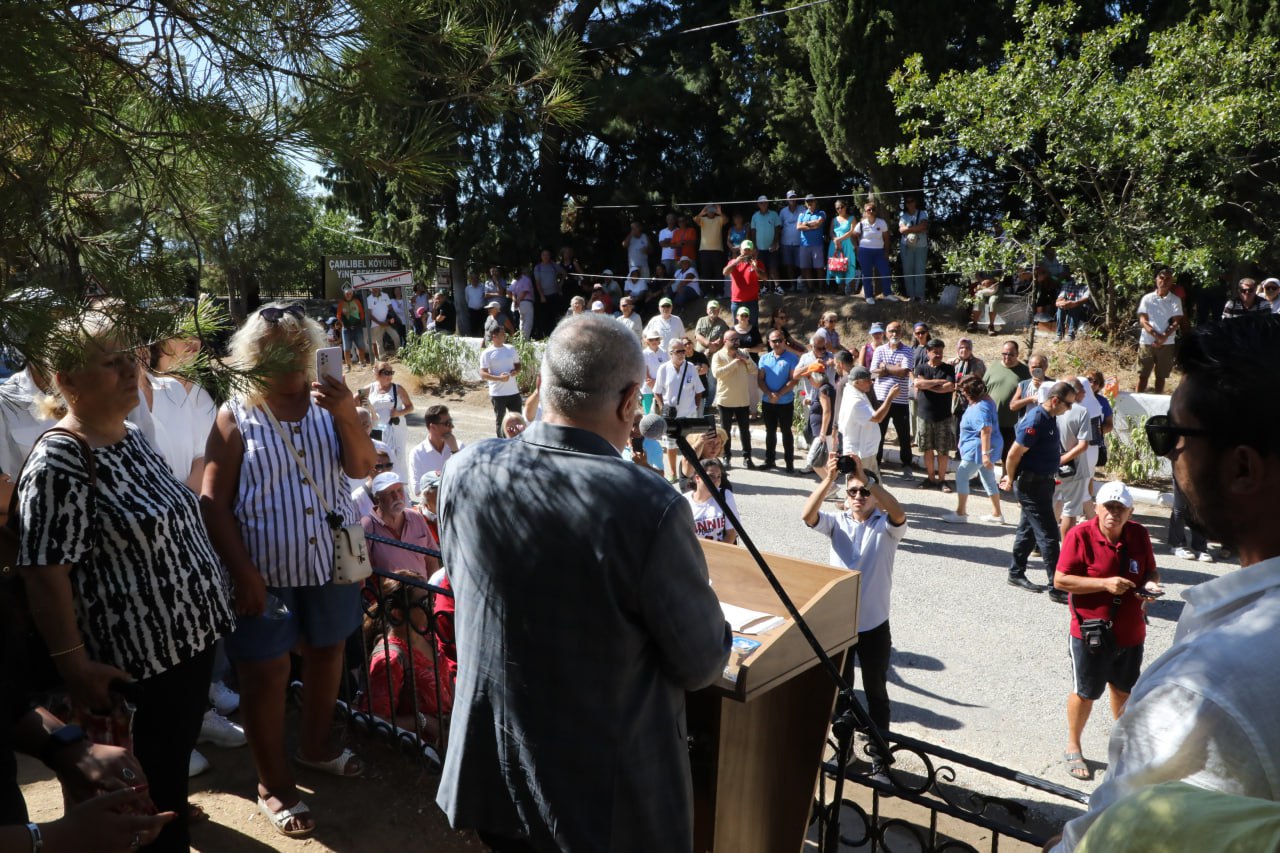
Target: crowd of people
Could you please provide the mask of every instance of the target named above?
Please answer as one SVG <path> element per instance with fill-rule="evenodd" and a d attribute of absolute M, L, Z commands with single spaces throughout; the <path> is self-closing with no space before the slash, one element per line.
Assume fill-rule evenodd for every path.
<path fill-rule="evenodd" d="M 200 341 L 175 339 L 138 351 L 104 306 L 58 330 L 72 341 L 57 364 L 32 365 L 3 384 L 5 502 L 16 529 L 30 633 L 4 639 L 6 695 L 28 677 L 21 662 L 37 640 L 68 693 L 73 726 L 15 702 L 10 745 L 113 768 L 138 800 L 128 812 L 69 811 L 127 849 L 186 850 L 200 810 L 188 802 L 188 777 L 200 769 L 198 741 L 248 746 L 257 773 L 256 806 L 283 836 L 307 837 L 317 824 L 300 794 L 294 766 L 343 778 L 364 773 L 362 759 L 340 743 L 332 712 L 358 648 L 359 707 L 439 745 L 452 727 L 439 801 L 456 825 L 476 827 L 495 850 L 549 849 L 626 830 L 661 835 L 681 850 L 690 806 L 681 796 L 680 762 L 642 737 L 612 757 L 632 766 L 625 789 L 549 767 L 557 747 L 597 758 L 623 715 L 642 733 L 667 725 L 682 707 L 681 690 L 707 685 L 723 667 L 728 638 L 696 540 L 737 541 L 732 467 L 818 476 L 800 520 L 830 541 L 831 565 L 863 572 L 855 660 L 875 725 L 889 730 L 890 591 L 897 546 L 910 531 L 906 511 L 886 483 L 886 458 L 903 486 L 956 495 L 942 523 L 966 525 L 973 481 L 991 502 L 982 522 L 1003 525 L 1009 499 L 1020 505 L 1007 583 L 1069 605 L 1073 690 L 1066 702 L 1066 772 L 1090 778 L 1079 741 L 1093 704 L 1108 686 L 1119 738 L 1153 738 L 1129 710 L 1138 696 L 1162 709 L 1160 694 L 1141 688 L 1144 603 L 1163 594 L 1152 544 L 1123 482 L 1097 480 L 1112 422 L 1110 384 L 1096 369 L 1052 378 L 1047 357 L 1005 340 L 998 364 L 985 365 L 964 336 L 951 349 L 924 323 L 871 323 L 862 339 L 828 311 L 812 332 L 792 336 L 785 304 L 763 317 L 760 298 L 786 253 L 756 248 L 762 229 L 736 216 L 723 249 L 707 248 L 678 220 L 654 242 L 635 226 L 624 242 L 627 253 L 676 251 L 679 267 L 710 263 L 729 284 L 730 317 L 715 298 L 687 329 L 671 296 L 658 297 L 652 317 L 637 319 L 638 289 L 556 326 L 542 360 L 539 389 L 527 399 L 518 390 L 522 364 L 507 335 L 536 323 L 521 286 L 501 292 L 516 304 L 489 306 L 479 369 L 493 407 L 497 440 L 462 445 L 447 406 L 422 410 L 427 437 L 411 447 L 406 422 L 416 405 L 394 372 L 396 298 L 345 292 L 330 323 L 316 322 L 298 304 L 272 303 L 253 313 L 231 339 L 228 365 L 266 378 L 237 390 L 219 407 L 199 385 L 168 375 L 198 353 Z M 1152 371 L 1160 394 L 1178 356 L 1184 372 L 1170 417 L 1150 419 L 1146 432 L 1156 453 L 1173 457 L 1177 491 L 1169 538 L 1179 555 L 1212 561 L 1206 530 L 1252 564 L 1271 558 L 1265 535 L 1224 517 L 1210 502 L 1274 486 L 1274 448 L 1245 425 L 1224 426 L 1211 404 L 1237 403 L 1232 380 L 1215 387 L 1208 377 L 1239 352 L 1230 330 L 1271 342 L 1280 282 L 1243 280 L 1222 321 L 1193 336 L 1168 269 L 1140 303 L 1139 391 Z M 666 438 L 655 446 L 637 430 L 643 412 L 687 419 L 714 412 L 720 427 L 691 442 L 725 505 Z M 335 527 L 361 526 L 380 577 L 368 585 L 335 583 L 332 546 Z M 314 354 L 337 334 L 352 361 L 373 360 L 374 380 L 360 389 L 315 373 Z M 586 669 L 597 674 L 584 717 L 551 713 L 545 700 Z M 1188 445 L 1240 434 L 1234 463 L 1212 474 L 1178 453 Z M 296 752 L 285 753 L 285 692 L 296 673 L 304 684 Z M 638 522 L 632 527 L 594 524 L 596 506 L 623 500 Z M 424 334 L 448 299 L 423 293 L 426 311 L 406 319 Z M 535 773 L 517 785 L 499 752 L 518 750 Z M 799 234 L 824 228 L 809 198 L 796 216 Z M 1060 296 L 1066 336 L 1076 329 L 1079 293 Z M 27 822 L 14 786 L 1 824 Z M 723 215 L 711 205 L 694 218 L 705 235 Z M 1047 585 L 1027 577 L 1033 551 L 1044 561 Z M 660 833 L 646 811 L 660 801 L 667 819 Z M 764 451 L 752 450 L 752 422 L 765 431 Z M 606 583 L 592 575 L 603 559 L 617 576 Z M 660 659 L 633 666 L 653 641 Z M 603 608 L 582 625 L 584 599 Z M 496 565 L 546 569 L 494 575 Z M 809 452 L 797 459 L 797 424 Z M 858 255 L 874 271 L 881 255 Z M 553 563 L 565 582 L 547 583 Z M 585 816 L 613 814 L 607 827 Z M 1113 771 L 1114 799 L 1126 791 Z"/>

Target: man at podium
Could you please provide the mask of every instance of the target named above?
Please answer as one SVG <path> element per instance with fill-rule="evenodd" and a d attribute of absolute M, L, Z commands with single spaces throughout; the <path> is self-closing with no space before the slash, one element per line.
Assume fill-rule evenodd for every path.
<path fill-rule="evenodd" d="M 861 589 L 857 614 L 858 642 L 846 659 L 844 677 L 853 684 L 853 662 L 856 657 L 862 672 L 863 686 L 871 719 L 883 733 L 889 730 L 890 708 L 886 685 L 891 646 L 889 615 L 893 568 L 897 548 L 907 529 L 905 512 L 900 504 L 882 485 L 878 476 L 864 469 L 858 456 L 845 456 L 855 465 L 846 482 L 845 512 L 837 513 L 821 512 L 823 502 L 838 479 L 840 457 L 832 453 L 829 457 L 824 479 L 810 495 L 803 510 L 803 521 L 811 528 L 830 539 L 829 564 L 834 567 L 862 572 Z M 873 763 L 872 774 L 880 769 Z"/>
<path fill-rule="evenodd" d="M 639 342 L 629 328 L 606 316 L 587 315 L 560 323 L 550 338 L 541 366 L 542 418 L 513 440 L 489 440 L 461 450 L 445 470 L 439 500 L 443 556 L 455 594 L 458 673 L 452 730 L 437 800 L 454 826 L 476 828 L 492 850 L 504 851 L 586 851 L 687 853 L 693 846 L 693 787 L 686 736 L 685 692 L 708 686 L 722 674 L 732 637 L 709 579 L 688 503 L 658 473 L 623 461 L 618 451 L 629 439 L 645 369 Z"/>

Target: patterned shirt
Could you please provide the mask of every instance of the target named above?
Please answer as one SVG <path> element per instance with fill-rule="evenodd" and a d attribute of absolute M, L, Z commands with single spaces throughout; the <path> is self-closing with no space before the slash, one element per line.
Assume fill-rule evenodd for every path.
<path fill-rule="evenodd" d="M 882 366 L 911 368 L 913 363 L 913 352 L 911 347 L 901 342 L 897 346 L 887 343 L 877 347 L 873 355 L 870 370 L 873 372 Z M 910 376 L 893 376 L 885 375 L 875 380 L 874 387 L 877 399 L 884 400 L 895 394 L 894 405 L 910 403 L 909 392 Z"/>
<path fill-rule="evenodd" d="M 76 619 L 90 659 L 118 667 L 138 679 L 150 678 L 194 657 L 233 629 L 228 580 L 207 537 L 195 495 L 173 475 L 166 461 L 150 446 L 137 428 L 129 424 L 123 441 L 94 449 L 94 486 L 80 445 L 70 436 L 53 434 L 35 446 L 18 482 L 22 533 L 18 564 L 45 567 L 69 565 Z"/>

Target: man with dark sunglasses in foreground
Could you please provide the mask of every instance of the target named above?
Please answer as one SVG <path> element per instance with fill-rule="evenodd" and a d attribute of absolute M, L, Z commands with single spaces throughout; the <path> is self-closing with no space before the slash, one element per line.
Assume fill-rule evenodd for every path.
<path fill-rule="evenodd" d="M 1150 418 L 1146 430 L 1153 451 L 1170 459 L 1179 488 L 1187 497 L 1191 526 L 1238 552 L 1241 569 L 1188 589 L 1172 647 L 1141 675 L 1111 735 L 1107 780 L 1091 796 L 1089 813 L 1067 824 L 1056 851 L 1073 851 L 1101 813 L 1121 798 L 1158 783 L 1184 781 L 1200 789 L 1274 801 L 1280 800 L 1280 731 L 1276 710 L 1280 705 L 1280 680 L 1275 679 L 1275 661 L 1280 658 L 1280 528 L 1272 517 L 1280 489 L 1280 436 L 1273 427 L 1280 415 L 1280 362 L 1257 354 L 1280 352 L 1280 318 L 1259 312 L 1197 329 L 1182 345 L 1177 359 L 1184 378 L 1174 392 L 1168 417 Z M 1095 849 L 1111 849 L 1100 838 Z"/>
<path fill-rule="evenodd" d="M 845 659 L 844 676 L 852 684 L 854 658 L 859 662 L 870 717 L 883 734 L 889 731 L 890 707 L 886 684 L 891 648 L 889 613 L 893 569 L 898 545 L 907 533 L 906 514 L 900 503 L 884 488 L 878 476 L 866 470 L 857 455 L 829 455 L 824 478 L 810 495 L 804 507 L 802 517 L 806 525 L 830 539 L 829 565 L 862 573 L 857 616 L 858 642 Z M 854 466 L 846 481 L 845 513 L 821 512 L 822 504 L 839 477 L 839 463 L 842 458 Z M 876 756 L 871 771 L 874 776 L 881 770 Z"/>

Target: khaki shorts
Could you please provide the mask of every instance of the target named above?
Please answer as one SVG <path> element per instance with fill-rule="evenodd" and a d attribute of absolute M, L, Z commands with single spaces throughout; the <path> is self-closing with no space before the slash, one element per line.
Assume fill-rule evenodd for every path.
<path fill-rule="evenodd" d="M 955 449 L 957 443 L 954 418 L 949 417 L 941 421 L 933 422 L 921 421 L 922 429 L 918 435 L 917 446 L 922 452 L 935 451 L 945 453 Z"/>
<path fill-rule="evenodd" d="M 1140 372 L 1149 373 L 1154 366 L 1155 376 L 1158 381 L 1166 379 L 1172 372 L 1175 354 L 1173 345 L 1167 344 L 1159 347 L 1148 345 L 1140 345 L 1138 363 Z"/>

